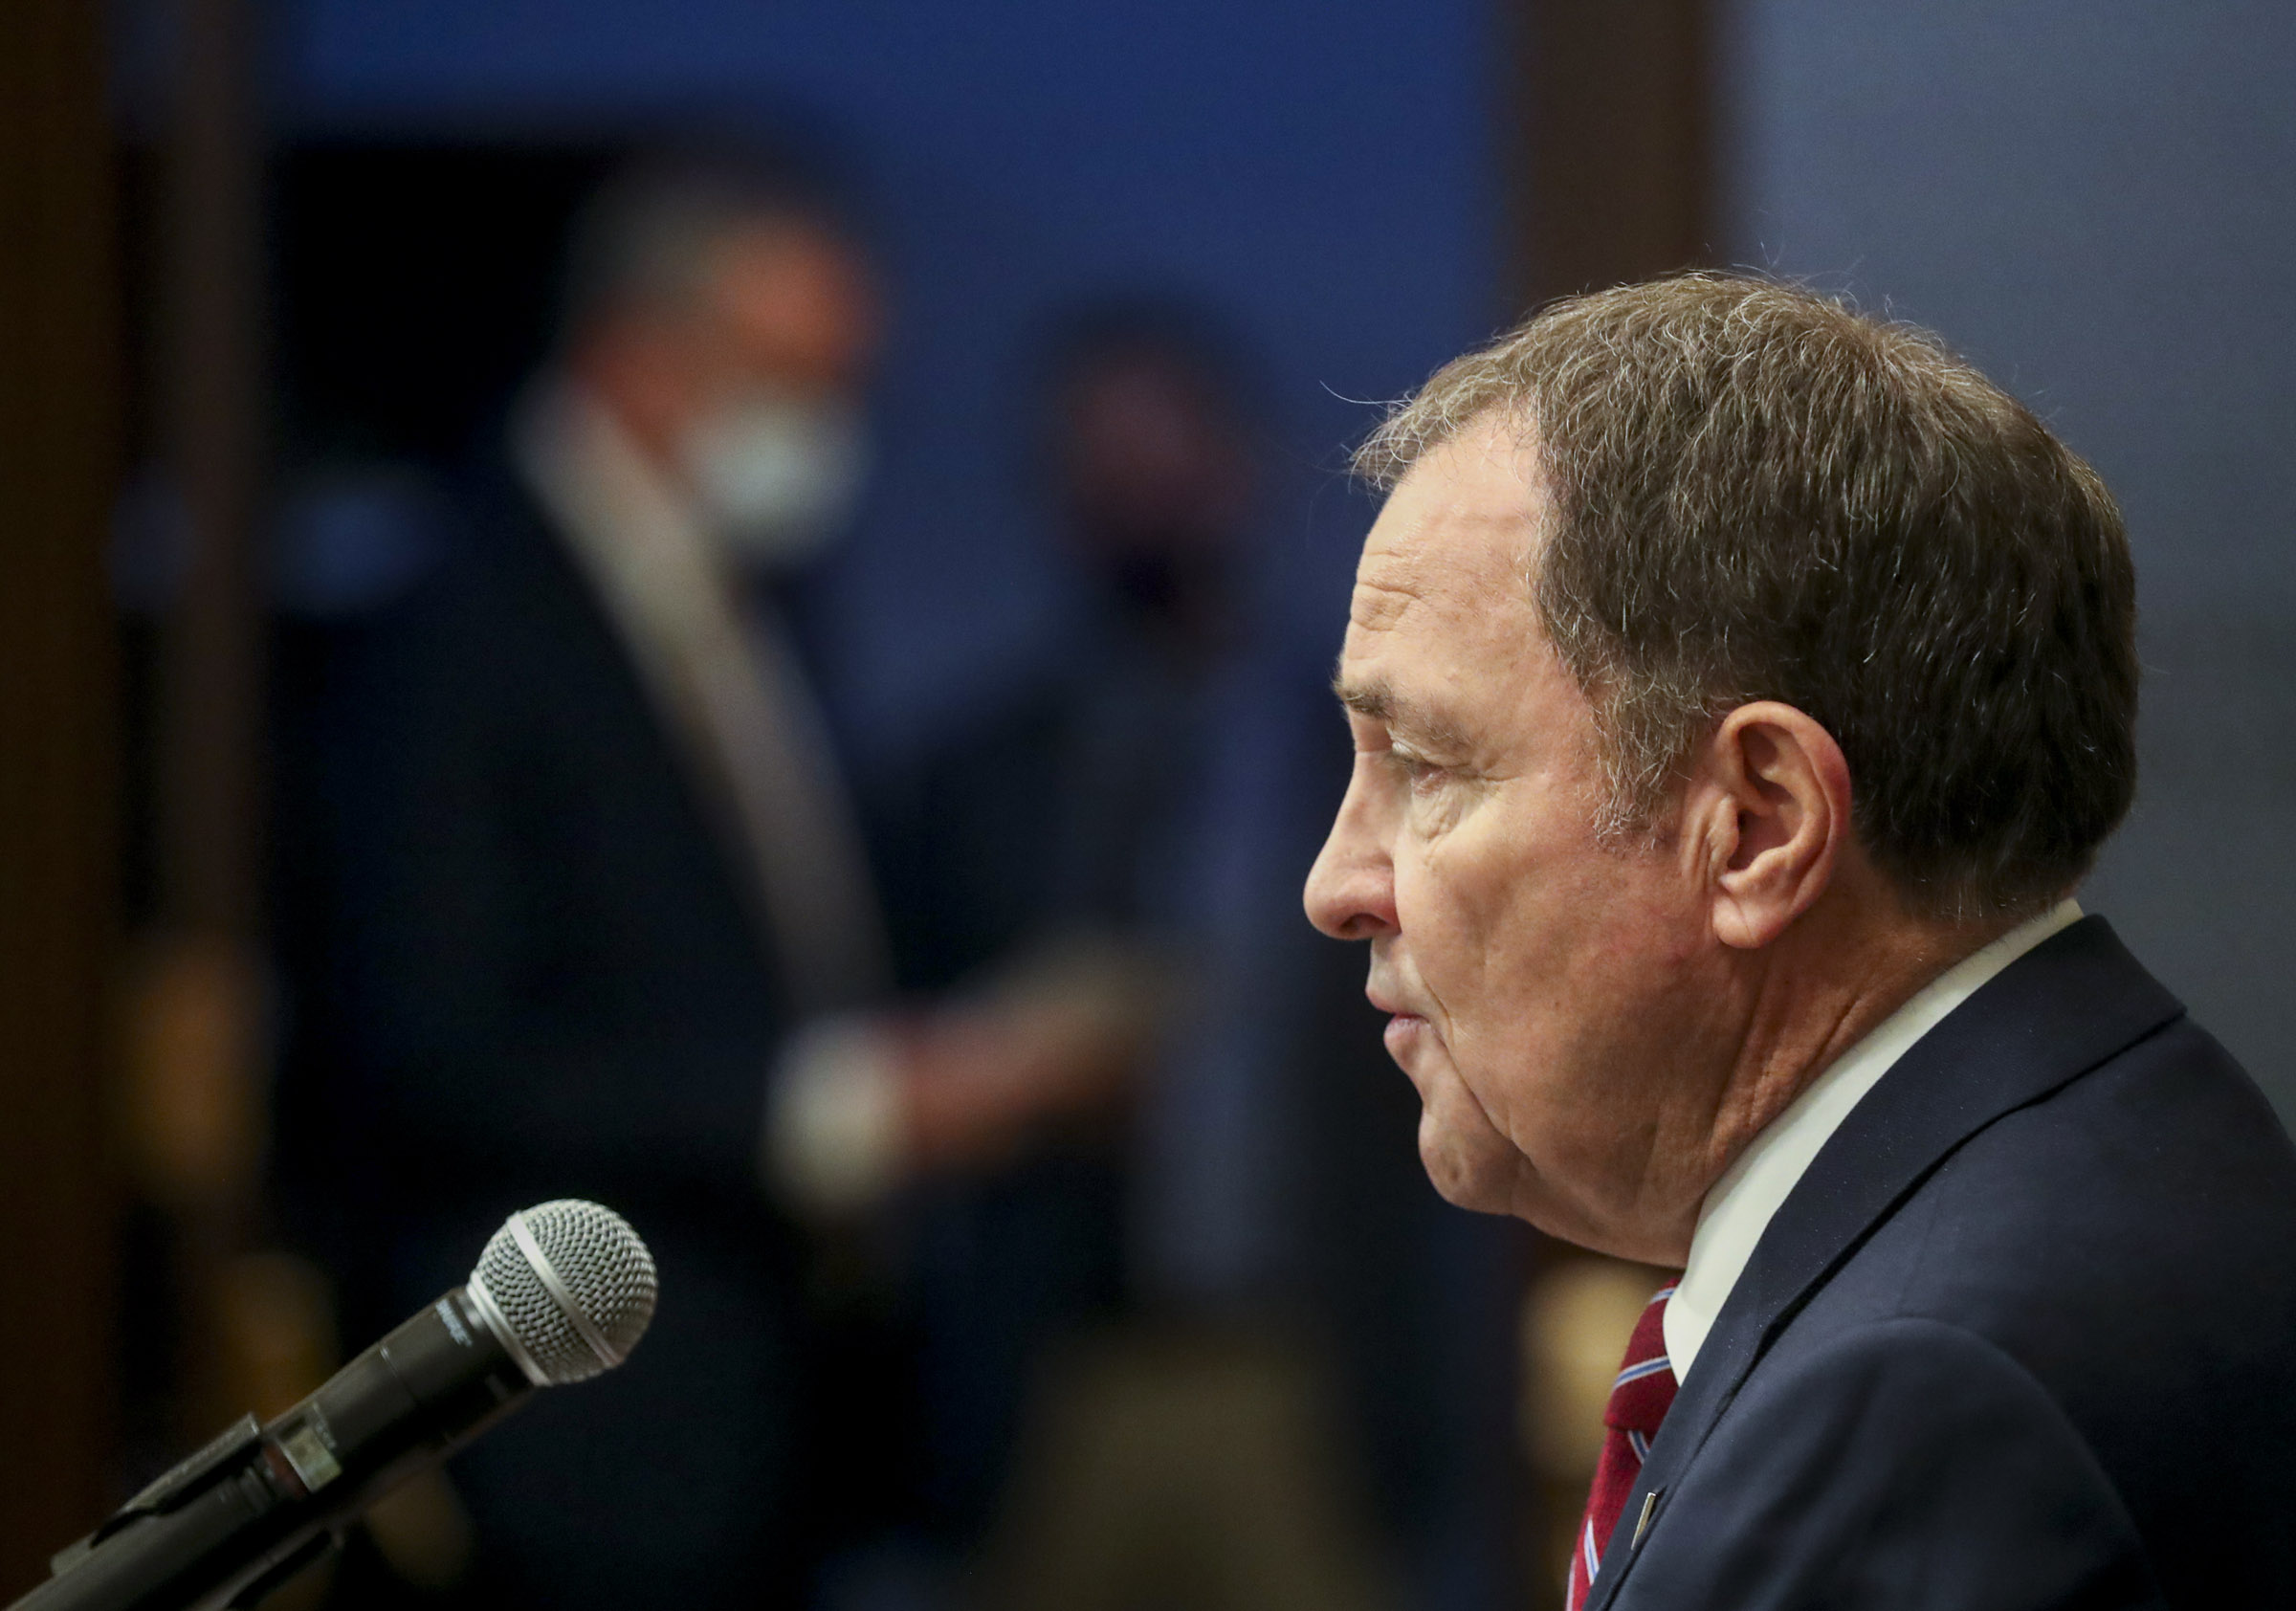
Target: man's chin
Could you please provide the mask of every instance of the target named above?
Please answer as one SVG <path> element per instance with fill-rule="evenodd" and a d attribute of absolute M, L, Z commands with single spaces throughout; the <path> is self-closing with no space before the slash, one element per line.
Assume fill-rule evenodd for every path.
<path fill-rule="evenodd" d="M 1498 1215 L 1513 1213 L 1512 1185 L 1517 1160 L 1511 1148 L 1494 1137 L 1479 1140 L 1462 1136 L 1442 1123 L 1431 1111 L 1424 1109 L 1418 1137 L 1423 1165 L 1438 1194 L 1454 1206 L 1475 1212 Z"/>

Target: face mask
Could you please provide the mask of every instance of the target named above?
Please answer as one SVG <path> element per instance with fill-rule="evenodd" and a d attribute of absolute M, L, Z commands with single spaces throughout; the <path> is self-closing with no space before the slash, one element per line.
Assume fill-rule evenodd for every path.
<path fill-rule="evenodd" d="M 857 496 L 867 466 L 867 449 L 857 409 L 842 403 L 806 401 L 757 390 L 701 419 L 686 432 L 681 454 L 703 515 L 738 563 L 758 568 L 790 567 L 817 554 L 837 535 Z"/>

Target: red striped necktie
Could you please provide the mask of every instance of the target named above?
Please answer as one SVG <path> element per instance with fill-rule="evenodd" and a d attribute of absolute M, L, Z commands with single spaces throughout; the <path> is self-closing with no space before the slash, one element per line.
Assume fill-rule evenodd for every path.
<path fill-rule="evenodd" d="M 1603 1417 L 1607 1433 L 1579 1531 L 1576 1536 L 1568 1582 L 1566 1611 L 1579 1611 L 1587 1600 L 1603 1553 L 1637 1483 L 1650 1445 L 1675 1397 L 1678 1383 L 1667 1357 L 1662 1319 L 1674 1288 L 1671 1284 L 1655 1294 L 1637 1322 Z"/>

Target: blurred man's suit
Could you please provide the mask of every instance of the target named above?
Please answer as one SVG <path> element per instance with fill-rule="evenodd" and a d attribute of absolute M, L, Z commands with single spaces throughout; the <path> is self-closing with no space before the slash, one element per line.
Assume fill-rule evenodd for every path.
<path fill-rule="evenodd" d="M 1843 1122 L 1770 1224 L 1691 1364 L 1602 1561 L 1589 1604 L 1602 1607 L 2224 1607 L 2289 1604 L 2296 1578 L 2296 1154 L 2247 1075 L 2127 953 L 2100 917 L 2076 922 L 2009 966 L 1909 1049 Z"/>
<path fill-rule="evenodd" d="M 512 433 L 514 452 L 474 477 L 453 556 L 383 629 L 349 705 L 364 715 L 337 786 L 345 881 L 347 1111 L 366 1117 L 393 1215 L 381 1282 L 401 1311 L 461 1280 L 489 1229 L 510 1209 L 554 1196 L 594 1196 L 628 1215 L 660 1261 L 660 1314 L 630 1365 L 593 1383 L 549 1395 L 453 1468 L 478 1519 L 484 1593 L 557 1607 L 795 1604 L 795 1578 L 817 1554 L 819 1471 L 793 1469 L 806 1436 L 800 1244 L 760 1191 L 757 1163 L 771 1057 L 795 1017 L 855 1000 L 885 983 L 866 871 L 803 673 L 768 609 L 720 572 L 674 507 L 655 497 L 599 411 L 565 394 L 529 398 Z"/>

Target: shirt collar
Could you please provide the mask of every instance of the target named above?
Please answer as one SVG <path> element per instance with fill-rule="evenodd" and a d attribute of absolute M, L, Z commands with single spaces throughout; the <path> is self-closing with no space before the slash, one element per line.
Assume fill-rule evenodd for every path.
<path fill-rule="evenodd" d="M 2080 906 L 2069 898 L 1993 940 L 1931 982 L 1823 1071 L 1735 1159 L 1704 1200 L 1686 1267 L 1662 1318 L 1667 1353 L 1677 1381 L 1686 1378 L 1704 1340 L 1767 1227 L 1815 1158 L 1859 1102 L 1915 1043 L 2017 959 L 2082 917 Z"/>

